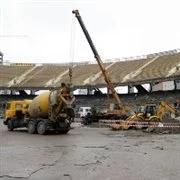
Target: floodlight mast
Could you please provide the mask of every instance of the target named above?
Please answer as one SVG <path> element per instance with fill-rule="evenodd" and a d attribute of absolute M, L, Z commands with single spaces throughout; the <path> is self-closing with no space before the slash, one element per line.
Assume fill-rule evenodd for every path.
<path fill-rule="evenodd" d="M 117 103 L 119 109 L 122 110 L 124 109 L 121 101 L 116 91 L 109 75 L 108 74 L 108 73 L 103 64 L 103 61 L 102 61 L 100 56 L 97 51 L 95 46 L 90 36 L 88 31 L 87 30 L 83 21 L 78 10 L 73 10 L 72 13 L 75 14 L 76 19 L 77 18 L 80 25 L 89 44 L 96 60 L 102 72 L 104 79 L 107 84 L 108 87 L 112 93 L 113 96 Z"/>

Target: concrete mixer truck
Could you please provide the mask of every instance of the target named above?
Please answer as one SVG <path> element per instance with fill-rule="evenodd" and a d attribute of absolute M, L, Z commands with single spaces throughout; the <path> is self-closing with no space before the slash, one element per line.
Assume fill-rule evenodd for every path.
<path fill-rule="evenodd" d="M 7 125 L 9 131 L 13 131 L 15 128 L 26 127 L 29 133 L 33 134 L 37 133 L 42 135 L 47 133 L 50 130 L 54 130 L 59 132 L 60 133 L 66 134 L 70 129 L 70 125 L 74 117 L 74 112 L 73 107 L 75 98 L 74 97 L 70 92 L 70 88 L 63 83 L 62 82 L 60 90 L 58 90 L 45 92 L 36 97 L 32 100 L 12 101 L 8 102 L 6 106 L 4 124 Z"/>

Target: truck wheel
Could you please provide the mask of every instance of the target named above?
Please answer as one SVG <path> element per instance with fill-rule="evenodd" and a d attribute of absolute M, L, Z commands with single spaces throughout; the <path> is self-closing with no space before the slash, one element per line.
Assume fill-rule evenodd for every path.
<path fill-rule="evenodd" d="M 45 135 L 46 134 L 47 124 L 45 121 L 40 121 L 37 126 L 37 130 L 38 134 L 43 135 Z"/>
<path fill-rule="evenodd" d="M 36 123 L 35 122 L 31 120 L 32 121 L 29 121 L 27 129 L 28 129 L 28 133 L 33 134 L 37 133 L 36 132 Z"/>
<path fill-rule="evenodd" d="M 13 131 L 14 127 L 13 124 L 13 120 L 11 119 L 12 120 L 8 120 L 7 127 L 8 127 L 8 131 Z"/>

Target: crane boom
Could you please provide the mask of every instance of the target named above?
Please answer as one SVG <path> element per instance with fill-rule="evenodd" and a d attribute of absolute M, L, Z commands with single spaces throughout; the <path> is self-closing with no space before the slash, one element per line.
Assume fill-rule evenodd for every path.
<path fill-rule="evenodd" d="M 73 10 L 72 13 L 75 14 L 76 18 L 77 18 L 80 25 L 89 44 L 93 52 L 95 58 L 102 72 L 104 79 L 107 84 L 108 87 L 112 93 L 113 96 L 116 101 L 119 108 L 119 109 L 123 109 L 121 100 L 120 99 L 116 91 L 109 75 L 108 74 L 108 73 L 103 64 L 103 61 L 102 61 L 100 56 L 97 51 L 95 46 L 90 36 L 88 31 L 87 30 L 83 21 L 78 10 Z"/>

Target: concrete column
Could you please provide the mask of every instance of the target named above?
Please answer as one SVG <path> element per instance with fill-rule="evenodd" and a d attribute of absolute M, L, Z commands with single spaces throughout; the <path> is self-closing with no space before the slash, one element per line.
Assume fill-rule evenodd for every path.
<path fill-rule="evenodd" d="M 177 84 L 175 79 L 174 82 L 174 90 L 177 90 Z"/>
<path fill-rule="evenodd" d="M 128 85 L 128 94 L 134 93 L 134 86 Z"/>
<path fill-rule="evenodd" d="M 35 95 L 35 92 L 37 91 L 33 90 L 30 90 L 30 95 Z"/>
<path fill-rule="evenodd" d="M 0 52 L 0 64 L 3 64 L 3 54 L 4 53 Z"/>
<path fill-rule="evenodd" d="M 91 87 L 87 87 L 87 95 L 91 95 L 92 93 L 92 88 Z"/>

